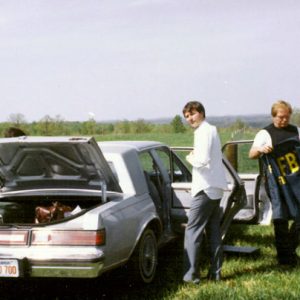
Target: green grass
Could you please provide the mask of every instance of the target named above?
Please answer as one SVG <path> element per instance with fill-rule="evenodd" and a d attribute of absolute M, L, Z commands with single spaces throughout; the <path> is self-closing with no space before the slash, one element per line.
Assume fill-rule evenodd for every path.
<path fill-rule="evenodd" d="M 159 141 L 171 146 L 192 146 L 193 144 L 193 134 L 192 132 L 188 132 L 186 133 L 177 134 L 171 133 L 153 133 L 133 134 L 129 134 L 109 135 L 105 135 L 97 136 L 95 137 L 97 141 L 107 141 L 122 140 L 126 140 L 131 141 L 129 140 L 154 141 Z"/>
<path fill-rule="evenodd" d="M 102 135 L 94 136 L 99 141 L 103 141 L 124 140 L 142 140 L 159 141 L 171 146 L 193 146 L 193 130 L 188 130 L 184 133 L 153 133 L 131 134 L 122 134 Z M 219 133 L 222 144 L 232 139 L 236 140 L 243 139 L 253 139 L 256 132 L 249 131 L 245 132 L 241 132 L 233 136 L 232 135 L 232 131 L 229 129 L 219 129 Z"/>

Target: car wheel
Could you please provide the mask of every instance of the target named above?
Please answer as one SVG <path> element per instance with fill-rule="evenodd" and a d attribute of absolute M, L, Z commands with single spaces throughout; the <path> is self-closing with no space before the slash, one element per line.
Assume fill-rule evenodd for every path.
<path fill-rule="evenodd" d="M 150 229 L 146 229 L 143 233 L 137 246 L 134 252 L 132 262 L 133 262 L 134 274 L 135 280 L 142 281 L 146 283 L 150 283 L 153 279 L 155 275 L 156 271 L 157 264 L 158 258 L 157 241 L 154 232 Z"/>

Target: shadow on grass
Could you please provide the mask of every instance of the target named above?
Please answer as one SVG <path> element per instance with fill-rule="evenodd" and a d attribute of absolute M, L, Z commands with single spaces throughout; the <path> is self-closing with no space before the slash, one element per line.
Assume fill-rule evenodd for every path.
<path fill-rule="evenodd" d="M 240 270 L 235 270 L 231 275 L 223 276 L 223 280 L 230 280 L 235 279 L 237 280 L 243 276 L 251 277 L 255 278 L 255 276 L 260 275 L 268 274 L 272 273 L 287 274 L 298 270 L 298 267 L 294 266 L 284 265 L 278 265 L 276 259 L 272 260 L 272 259 L 267 260 L 263 263 L 258 266 L 248 266 L 251 265 L 250 259 L 252 259 L 248 257 L 247 259 L 248 259 L 250 263 L 247 264 L 247 261 L 245 260 L 242 262 L 243 266 Z"/>
<path fill-rule="evenodd" d="M 260 247 L 269 247 L 270 245 L 274 245 L 274 235 L 272 226 L 253 225 L 235 224 L 230 227 L 225 239 L 224 244 L 229 244 L 233 245 L 238 242 L 244 245 L 249 245 L 253 246 L 256 245 Z"/>

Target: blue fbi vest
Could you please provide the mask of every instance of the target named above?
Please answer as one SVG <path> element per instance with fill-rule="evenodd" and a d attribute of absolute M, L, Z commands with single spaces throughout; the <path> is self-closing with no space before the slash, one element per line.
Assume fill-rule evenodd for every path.
<path fill-rule="evenodd" d="M 268 189 L 271 199 L 273 211 L 273 219 L 293 219 L 300 225 L 300 143 L 298 134 L 281 141 L 274 145 L 274 150 L 270 153 L 262 156 L 262 159 L 267 180 Z"/>

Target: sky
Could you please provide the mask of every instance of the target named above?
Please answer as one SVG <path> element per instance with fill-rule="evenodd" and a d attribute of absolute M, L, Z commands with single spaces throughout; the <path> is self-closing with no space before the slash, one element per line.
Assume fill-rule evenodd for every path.
<path fill-rule="evenodd" d="M 201 101 L 206 108 L 206 114 L 211 116 L 269 114 L 272 103 L 279 99 L 289 101 L 293 107 L 300 107 L 300 90 L 298 85 L 300 78 L 300 0 L 8 0 L 0 0 L 0 99 L 2 106 L 0 113 L 0 122 L 9 121 L 14 114 L 22 114 L 27 122 L 38 121 L 46 116 L 59 117 L 68 121 L 84 121 L 92 118 L 97 121 L 153 119 L 173 117 L 181 112 L 186 102 L 192 100 Z"/>

